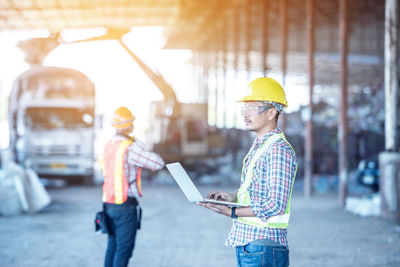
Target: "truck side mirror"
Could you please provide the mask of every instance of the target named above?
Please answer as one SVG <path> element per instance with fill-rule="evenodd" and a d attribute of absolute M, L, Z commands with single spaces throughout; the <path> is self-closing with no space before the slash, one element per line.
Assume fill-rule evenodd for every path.
<path fill-rule="evenodd" d="M 96 131 L 98 129 L 102 129 L 103 127 L 103 123 L 104 115 L 102 114 L 95 114 L 95 121 L 94 123 Z"/>

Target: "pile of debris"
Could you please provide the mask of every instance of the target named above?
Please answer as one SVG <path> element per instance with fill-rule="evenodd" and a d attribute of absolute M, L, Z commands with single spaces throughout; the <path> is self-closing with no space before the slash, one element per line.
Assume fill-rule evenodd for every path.
<path fill-rule="evenodd" d="M 8 156 L 9 155 L 8 151 L 1 151 L 0 170 L 0 215 L 7 216 L 17 215 L 25 212 L 34 213 L 38 212 L 51 203 L 51 200 L 49 195 L 40 181 L 35 171 L 30 168 L 24 168 L 11 161 Z"/>

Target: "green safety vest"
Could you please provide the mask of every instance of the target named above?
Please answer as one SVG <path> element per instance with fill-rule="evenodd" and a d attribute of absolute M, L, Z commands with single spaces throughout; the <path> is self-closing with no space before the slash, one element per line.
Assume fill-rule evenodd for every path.
<path fill-rule="evenodd" d="M 280 139 L 283 139 L 290 147 L 295 154 L 293 149 L 286 139 L 283 133 L 279 134 L 274 134 L 267 139 L 264 143 L 255 153 L 248 166 L 244 181 L 240 187 L 237 193 L 237 203 L 244 204 L 249 206 L 251 205 L 249 193 L 248 189 L 253 178 L 253 171 L 256 163 L 263 153 L 268 152 L 271 145 Z M 293 179 L 290 191 L 289 200 L 284 214 L 275 216 L 268 218 L 267 222 L 262 221 L 259 217 L 239 217 L 237 220 L 243 223 L 263 228 L 267 227 L 272 228 L 287 228 L 289 220 L 290 214 L 290 202 L 294 181 Z M 243 161 L 243 166 L 245 166 L 245 162 L 250 153 L 250 151 L 246 156 Z M 296 167 L 294 178 L 296 176 L 297 166 Z"/>

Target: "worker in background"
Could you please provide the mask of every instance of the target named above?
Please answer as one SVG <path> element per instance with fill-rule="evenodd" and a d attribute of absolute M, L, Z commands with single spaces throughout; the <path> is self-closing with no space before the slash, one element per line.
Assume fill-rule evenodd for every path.
<path fill-rule="evenodd" d="M 287 236 L 287 230 L 290 213 L 290 200 L 297 167 L 295 152 L 278 126 L 278 119 L 287 103 L 285 92 L 278 82 L 270 78 L 259 78 L 252 81 L 249 85 L 249 92 L 240 102 L 244 102 L 241 111 L 245 123 L 249 130 L 254 132 L 258 135 L 243 162 L 240 188 L 233 194 L 221 191 L 210 192 L 208 197 L 212 199 L 229 201 L 247 205 L 248 207 L 231 208 L 227 206 L 208 203 L 198 203 L 213 211 L 232 218 L 233 224 L 227 240 L 226 245 L 236 248 L 237 266 L 289 266 L 289 254 Z"/>
<path fill-rule="evenodd" d="M 157 154 L 149 151 L 143 143 L 130 136 L 134 127 L 133 122 L 135 118 L 129 110 L 125 107 L 120 107 L 115 111 L 112 125 L 116 130 L 115 136 L 106 144 L 102 155 L 100 159 L 104 176 L 103 195 L 103 199 L 105 212 L 108 218 L 108 242 L 104 266 L 109 267 L 118 267 L 127 266 L 134 249 L 136 233 L 138 228 L 140 229 L 141 210 L 137 198 L 142 196 L 141 183 L 141 169 L 146 168 L 153 171 L 162 169 L 165 161 Z"/>

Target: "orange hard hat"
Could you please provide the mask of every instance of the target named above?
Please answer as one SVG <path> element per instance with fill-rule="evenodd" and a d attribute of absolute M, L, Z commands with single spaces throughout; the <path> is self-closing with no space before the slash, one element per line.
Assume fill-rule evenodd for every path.
<path fill-rule="evenodd" d="M 128 108 L 124 107 L 120 107 L 114 112 L 114 116 L 112 122 L 112 126 L 117 129 L 124 129 L 133 126 L 133 122 L 135 119 L 135 118 L 132 114 Z"/>

